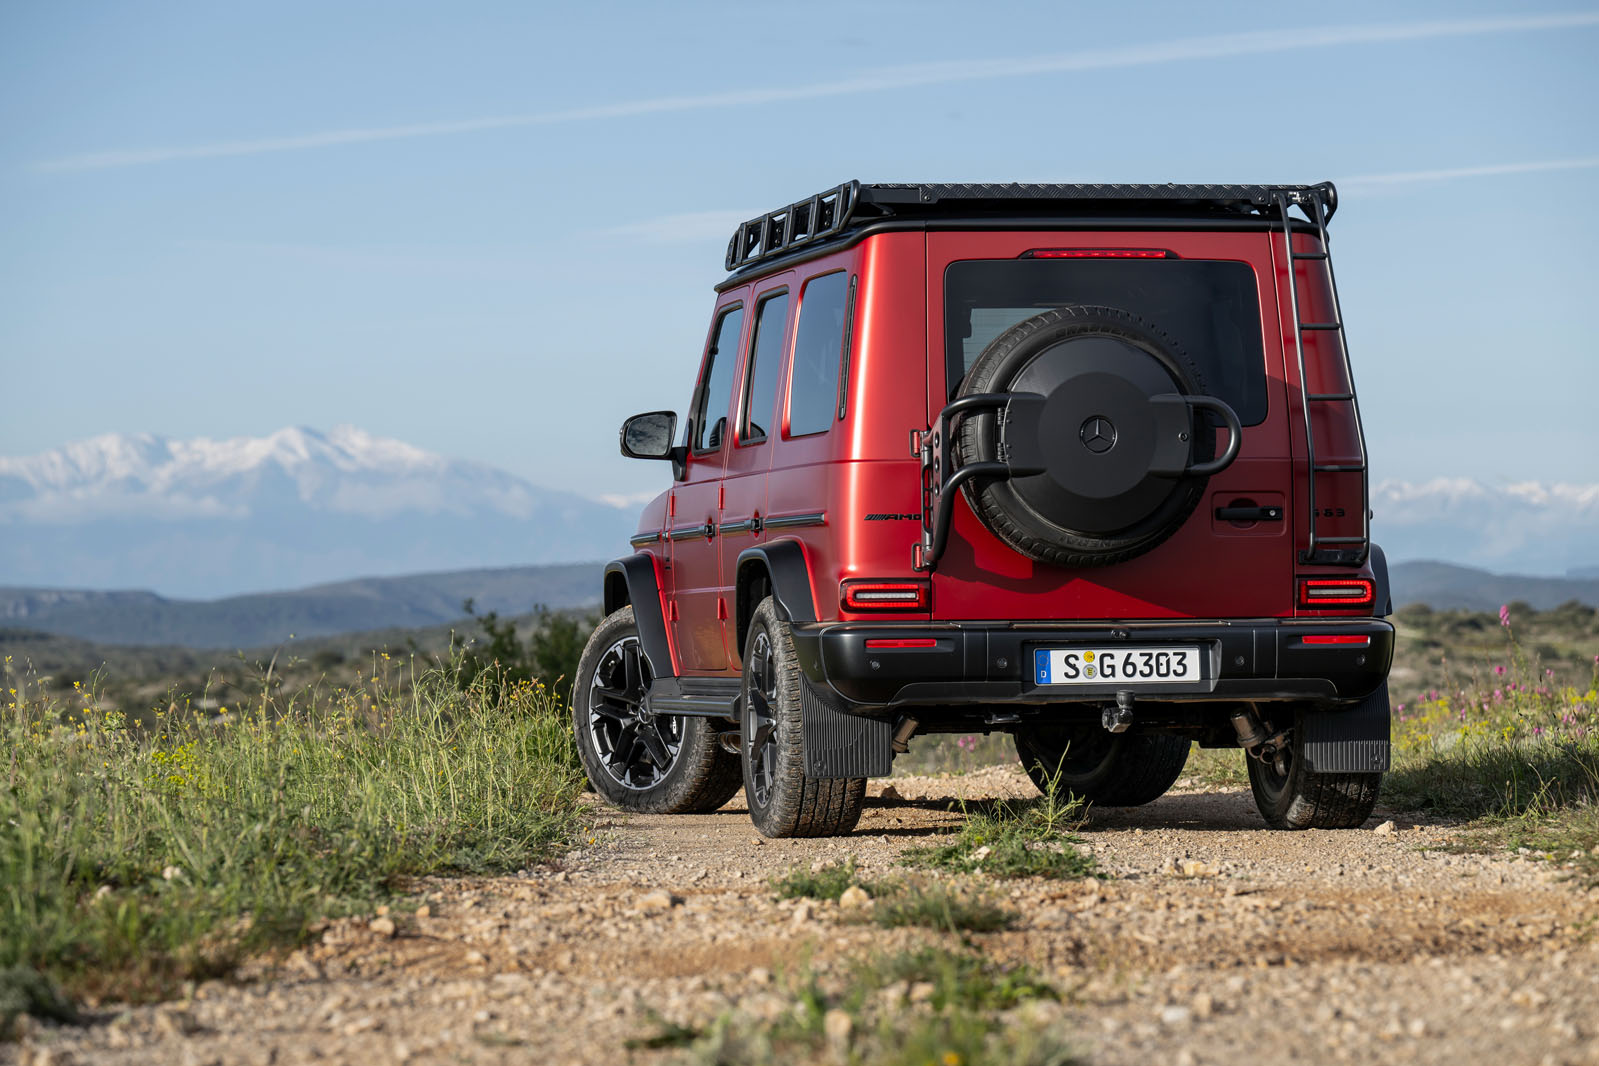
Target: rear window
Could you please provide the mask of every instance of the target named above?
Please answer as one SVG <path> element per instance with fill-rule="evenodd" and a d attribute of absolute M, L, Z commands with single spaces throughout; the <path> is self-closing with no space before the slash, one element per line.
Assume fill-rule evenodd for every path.
<path fill-rule="evenodd" d="M 960 261 L 950 265 L 945 274 L 946 366 L 951 398 L 984 348 L 1005 330 L 1045 310 L 1071 304 L 1103 305 L 1132 313 L 1172 338 L 1202 371 L 1207 392 L 1231 405 L 1244 425 L 1257 425 L 1266 418 L 1268 403 L 1256 284 L 1252 269 L 1245 263 L 1189 260 L 1017 259 Z"/>

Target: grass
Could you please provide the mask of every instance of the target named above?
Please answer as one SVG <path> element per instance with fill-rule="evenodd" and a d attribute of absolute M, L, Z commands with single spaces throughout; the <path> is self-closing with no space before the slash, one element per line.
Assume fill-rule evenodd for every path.
<path fill-rule="evenodd" d="M 872 904 L 853 913 L 858 920 L 870 920 L 886 928 L 917 926 L 953 933 L 988 932 L 1010 927 L 1016 916 L 991 902 L 979 889 L 923 879 L 888 879 L 868 882 L 857 877 L 853 859 L 841 864 L 828 864 L 808 868 L 796 868 L 771 882 L 775 895 L 781 899 L 802 898 L 837 902 L 852 885 L 870 895 Z"/>
<path fill-rule="evenodd" d="M 1007 928 L 1015 921 L 1016 915 L 991 901 L 980 889 L 964 888 L 937 881 L 891 881 L 872 886 L 868 891 L 875 890 L 871 919 L 884 928 L 923 927 L 951 933 L 992 932 Z"/>
<path fill-rule="evenodd" d="M 851 885 L 858 884 L 854 862 L 852 858 L 842 864 L 831 863 L 811 868 L 797 867 L 781 877 L 773 879 L 772 884 L 778 899 L 804 898 L 836 902 Z"/>
<path fill-rule="evenodd" d="M 0 733 L 0 973 L 25 971 L 46 977 L 75 998 L 145 1000 L 168 996 L 185 980 L 225 975 L 251 952 L 301 942 L 318 919 L 364 912 L 398 897 L 412 876 L 438 872 L 488 872 L 515 869 L 548 855 L 575 831 L 581 779 L 565 713 L 538 684 L 456 686 L 448 672 L 419 670 L 400 686 L 386 682 L 403 664 L 377 666 L 354 686 L 293 693 L 264 689 L 257 703 L 221 707 L 214 716 L 158 710 L 153 729 L 133 727 L 121 711 L 102 711 L 94 694 L 81 686 L 64 697 L 14 674 L 8 661 Z"/>
<path fill-rule="evenodd" d="M 1065 795 L 1059 788 L 1052 788 L 1041 798 L 1024 802 L 1002 801 L 967 809 L 965 821 L 953 840 L 946 843 L 907 850 L 904 859 L 910 865 L 961 873 L 980 873 L 999 878 L 1041 877 L 1057 879 L 1075 879 L 1095 875 L 1095 861 L 1073 846 L 1080 842 L 1068 833 L 1082 825 L 1085 808 L 1082 801 Z"/>
<path fill-rule="evenodd" d="M 863 957 L 835 972 L 808 967 L 782 983 L 778 993 L 792 1002 L 774 1021 L 763 1021 L 734 1008 L 701 1029 L 663 1021 L 659 1035 L 639 1041 L 637 1047 L 682 1047 L 686 1061 L 711 1066 L 764 1066 L 781 1063 L 823 1061 L 891 1066 L 1064 1066 L 1077 1060 L 1059 1020 L 1028 1015 L 1028 1005 L 1057 1001 L 1058 992 L 1025 966 L 1002 967 L 970 951 L 923 946 L 907 952 Z"/>

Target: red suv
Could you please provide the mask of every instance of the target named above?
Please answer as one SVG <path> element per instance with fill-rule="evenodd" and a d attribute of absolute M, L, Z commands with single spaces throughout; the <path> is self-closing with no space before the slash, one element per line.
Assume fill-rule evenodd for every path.
<path fill-rule="evenodd" d="M 754 824 L 768 836 L 847 834 L 859 820 L 867 777 L 886 775 L 912 738 L 929 733 L 1010 731 L 1029 773 L 1104 806 L 1145 804 L 1178 778 L 1191 745 L 1244 748 L 1259 811 L 1276 828 L 1356 827 L 1369 817 L 1389 758 L 1388 672 L 1392 650 L 1386 567 L 1369 534 L 1367 456 L 1328 251 L 1326 225 L 1337 204 L 1334 186 L 861 184 L 853 181 L 742 224 L 731 241 L 683 436 L 671 411 L 635 415 L 620 432 L 624 456 L 670 461 L 674 483 L 644 509 L 632 554 L 605 567 L 603 620 L 585 649 L 573 694 L 576 739 L 592 786 L 614 805 L 659 813 L 715 810 L 743 785 Z"/>

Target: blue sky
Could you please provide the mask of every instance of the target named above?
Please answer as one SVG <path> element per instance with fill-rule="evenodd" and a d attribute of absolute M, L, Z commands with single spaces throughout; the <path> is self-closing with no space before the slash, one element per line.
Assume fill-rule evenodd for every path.
<path fill-rule="evenodd" d="M 731 222 L 845 180 L 1340 181 L 1334 248 L 1378 479 L 1599 480 L 1594 245 L 1599 242 L 1599 6 L 1351 3 L 1317 9 L 1281 5 L 869 2 L 786 5 L 277 3 L 7 4 L 0 11 L 0 454 L 28 454 L 109 430 L 224 436 L 345 423 L 589 494 L 659 488 L 665 470 L 616 456 L 615 427 L 630 412 L 686 403 Z"/>

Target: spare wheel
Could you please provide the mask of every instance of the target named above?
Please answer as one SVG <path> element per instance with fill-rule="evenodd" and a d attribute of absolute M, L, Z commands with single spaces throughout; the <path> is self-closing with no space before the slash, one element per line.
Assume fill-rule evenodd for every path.
<path fill-rule="evenodd" d="M 1103 566 L 1134 558 L 1166 540 L 1197 507 L 1209 477 L 1236 455 L 1238 418 L 1219 400 L 1206 396 L 1202 373 L 1174 341 L 1134 315 L 1111 307 L 1074 305 L 1052 309 L 1018 323 L 989 343 L 963 381 L 959 396 L 1007 392 L 1029 402 L 1012 402 L 1006 411 L 967 415 L 953 440 L 955 465 L 999 461 L 1043 472 L 1006 479 L 974 479 L 963 484 L 964 496 L 981 521 L 1007 546 L 1038 561 L 1069 567 Z M 1220 413 L 1234 434 L 1224 457 L 1215 460 L 1216 434 L 1203 409 Z"/>

